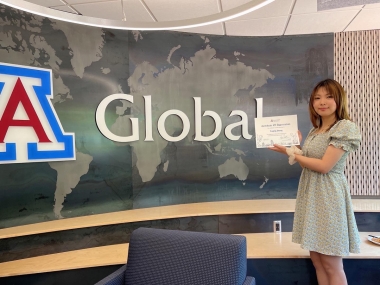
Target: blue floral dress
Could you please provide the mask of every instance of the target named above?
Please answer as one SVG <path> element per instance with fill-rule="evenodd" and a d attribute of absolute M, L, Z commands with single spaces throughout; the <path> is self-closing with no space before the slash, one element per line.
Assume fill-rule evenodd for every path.
<path fill-rule="evenodd" d="M 350 152 L 356 150 L 360 144 L 361 138 L 360 131 L 354 123 L 348 120 L 339 120 L 328 132 L 316 134 L 317 129 L 312 129 L 309 133 L 302 148 L 304 156 L 321 159 L 330 144 L 338 148 L 342 148 L 345 152 L 341 158 L 336 164 L 328 173 L 324 174 L 305 168 L 303 169 L 300 179 L 297 196 L 292 238 L 293 242 L 300 244 L 302 248 L 328 255 L 339 256 L 346 256 L 350 253 L 360 253 L 360 239 L 353 210 L 349 188 L 344 172 L 347 157 Z"/>

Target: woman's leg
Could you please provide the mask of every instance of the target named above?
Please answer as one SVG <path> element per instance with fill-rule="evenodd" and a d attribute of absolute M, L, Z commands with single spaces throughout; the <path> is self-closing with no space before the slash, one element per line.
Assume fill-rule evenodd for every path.
<path fill-rule="evenodd" d="M 343 264 L 342 257 L 340 256 L 332 256 L 321 254 L 319 254 L 320 260 L 324 269 L 327 274 L 329 283 L 327 284 L 332 285 L 347 285 L 347 281 L 345 273 L 343 268 Z"/>
<path fill-rule="evenodd" d="M 321 260 L 320 256 L 321 254 L 316 252 L 310 251 L 310 256 L 314 266 L 316 270 L 316 272 L 318 283 L 320 285 L 330 285 L 329 283 L 329 279 Z"/>

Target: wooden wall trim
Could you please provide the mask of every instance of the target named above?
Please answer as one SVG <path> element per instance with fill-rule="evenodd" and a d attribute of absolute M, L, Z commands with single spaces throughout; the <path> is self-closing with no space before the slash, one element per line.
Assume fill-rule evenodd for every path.
<path fill-rule="evenodd" d="M 263 199 L 261 200 L 247 200 L 225 201 L 185 204 L 147 208 L 138 209 L 123 211 L 65 219 L 1 229 L 0 230 L 0 239 L 31 235 L 36 234 L 60 231 L 99 226 L 119 224 L 146 221 L 197 216 L 227 215 L 242 214 L 269 213 L 285 213 L 294 212 L 295 206 L 295 199 Z M 380 212 L 380 199 L 353 199 L 353 204 L 355 212 Z"/>

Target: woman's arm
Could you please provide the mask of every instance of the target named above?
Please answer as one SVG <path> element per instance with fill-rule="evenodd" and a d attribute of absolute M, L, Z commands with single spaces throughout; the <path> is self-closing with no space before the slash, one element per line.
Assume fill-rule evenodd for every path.
<path fill-rule="evenodd" d="M 329 172 L 336 164 L 338 162 L 345 152 L 343 149 L 334 147 L 335 146 L 329 145 L 322 159 L 311 158 L 300 155 L 295 154 L 295 160 L 300 163 L 301 166 L 310 169 L 314 171 L 319 172 L 324 174 Z"/>
<path fill-rule="evenodd" d="M 337 148 L 331 145 L 327 149 L 322 159 L 311 158 L 300 155 L 295 154 L 295 160 L 303 167 L 305 167 L 314 171 L 319 172 L 324 174 L 329 172 L 341 158 L 345 151 L 343 149 Z M 275 145 L 271 148 L 268 148 L 272 150 L 281 153 L 286 154 L 286 147 L 279 145 Z"/>
<path fill-rule="evenodd" d="M 300 165 L 302 168 L 305 168 L 305 165 L 301 162 L 296 159 L 295 159 Z"/>

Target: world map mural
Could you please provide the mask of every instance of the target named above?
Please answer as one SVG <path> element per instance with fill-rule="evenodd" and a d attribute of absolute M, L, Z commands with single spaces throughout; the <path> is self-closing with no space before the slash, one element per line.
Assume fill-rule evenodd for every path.
<path fill-rule="evenodd" d="M 284 157 L 265 149 L 256 149 L 254 122 L 258 111 L 257 99 L 262 98 L 263 117 L 297 114 L 299 128 L 305 138 L 311 126 L 308 113 L 308 98 L 313 85 L 323 78 L 333 77 L 333 34 L 273 37 L 235 37 L 166 32 L 121 31 L 81 26 L 32 15 L 0 5 L 0 62 L 51 69 L 53 73 L 54 108 L 65 131 L 75 133 L 76 160 L 18 164 L 0 164 L 0 228 L 51 220 L 139 208 L 198 202 L 249 199 L 295 198 L 301 167 L 289 165 Z M 119 136 L 129 136 L 132 132 L 131 118 L 138 118 L 139 140 L 126 143 L 109 140 L 99 131 L 95 119 L 96 110 L 100 102 L 111 94 L 133 94 L 133 103 L 116 99 L 106 108 L 105 119 L 110 131 Z M 183 112 L 190 120 L 190 129 L 186 137 L 176 143 L 165 140 L 157 129 L 159 116 L 171 109 Z M 209 141 L 195 141 L 195 100 L 200 100 L 202 112 L 213 111 L 221 117 L 222 131 L 216 138 Z M 234 109 L 247 113 L 249 139 L 244 138 L 240 127 L 233 128 L 232 133 L 240 139 L 230 141 L 224 133 L 226 127 L 241 120 L 240 116 L 229 116 Z M 167 117 L 164 126 L 168 135 L 175 137 L 183 132 L 183 124 L 177 115 Z M 151 99 L 152 140 L 146 141 L 146 96 Z M 203 116 L 201 134 L 205 137 L 210 136 L 216 128 L 211 116 Z"/>

